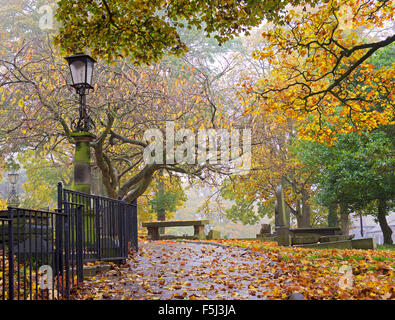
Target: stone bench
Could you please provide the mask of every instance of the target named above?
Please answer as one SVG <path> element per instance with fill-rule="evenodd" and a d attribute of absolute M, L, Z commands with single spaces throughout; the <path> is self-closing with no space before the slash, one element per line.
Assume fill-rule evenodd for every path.
<path fill-rule="evenodd" d="M 148 232 L 148 236 L 149 236 L 151 240 L 160 240 L 159 229 L 160 228 L 175 227 L 194 226 L 194 236 L 200 240 L 206 239 L 204 232 L 204 226 L 209 224 L 209 220 L 174 220 L 172 221 L 155 221 L 142 223 L 142 226 L 147 228 Z"/>

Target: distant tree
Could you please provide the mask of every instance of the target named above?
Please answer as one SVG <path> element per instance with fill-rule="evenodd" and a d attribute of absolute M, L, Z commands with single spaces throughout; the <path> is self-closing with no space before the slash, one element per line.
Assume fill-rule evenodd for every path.
<path fill-rule="evenodd" d="M 181 185 L 181 181 L 175 177 L 170 180 L 169 178 L 166 179 L 161 172 L 158 174 L 156 179 L 157 183 L 156 189 L 154 194 L 153 194 L 148 202 L 151 210 L 156 213 L 157 220 L 165 220 L 170 217 L 170 215 L 175 213 L 179 207 L 183 205 L 186 200 L 186 196 L 183 189 Z"/>
<path fill-rule="evenodd" d="M 349 223 L 348 216 L 350 212 L 364 210 L 374 202 L 377 206 L 374 214 L 378 220 L 384 236 L 385 243 L 392 243 L 391 235 L 392 231 L 388 225 L 385 217 L 389 213 L 395 197 L 395 158 L 393 157 L 394 141 L 385 131 L 377 130 L 371 133 L 339 135 L 338 140 L 332 147 L 314 142 L 301 142 L 298 148 L 299 159 L 305 166 L 320 172 L 314 177 L 319 189 L 318 200 L 333 211 L 336 207 L 340 207 L 340 223 L 344 232 L 348 233 Z"/>
<path fill-rule="evenodd" d="M 27 150 L 24 152 L 20 153 L 18 158 L 24 168 L 27 179 L 22 186 L 24 190 L 22 200 L 22 206 L 29 208 L 57 208 L 57 191 L 56 186 L 59 181 L 61 181 L 66 185 L 70 185 L 70 179 L 72 171 L 72 166 L 67 157 L 60 158 L 59 155 L 55 158 L 50 156 L 43 157 L 42 153 L 32 150 Z"/>

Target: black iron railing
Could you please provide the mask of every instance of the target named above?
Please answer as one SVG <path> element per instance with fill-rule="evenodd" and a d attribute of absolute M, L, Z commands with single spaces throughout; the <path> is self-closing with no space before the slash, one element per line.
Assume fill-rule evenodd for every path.
<path fill-rule="evenodd" d="M 59 212 L 42 211 L 9 207 L 7 211 L 0 211 L 0 284 L 1 288 L 0 295 L 0 300 L 10 299 L 25 300 L 68 299 L 70 292 L 70 279 L 68 275 L 69 261 L 67 256 L 68 218 L 66 214 Z M 62 268 L 58 268 L 60 259 L 64 261 Z M 55 229 L 60 229 L 64 231 L 56 235 Z"/>
<path fill-rule="evenodd" d="M 92 195 L 71 190 L 64 189 L 60 183 L 58 186 L 58 208 L 70 216 L 70 238 L 71 252 L 82 250 L 84 262 L 103 260 L 123 260 L 127 258 L 129 246 L 137 249 L 137 208 L 136 201 L 130 204 L 123 201 L 105 197 Z M 77 238 L 80 237 L 82 248 L 77 249 Z"/>
<path fill-rule="evenodd" d="M 59 182 L 58 189 L 58 210 L 54 212 L 19 208 L 9 208 L 0 212 L 0 300 L 12 299 L 25 300 L 61 299 L 69 299 L 71 288 L 76 287 L 83 279 L 83 263 L 101 260 L 121 263 L 126 260 L 130 249 L 138 250 L 137 233 L 137 201 L 128 204 L 120 200 L 86 194 L 66 189 Z"/>

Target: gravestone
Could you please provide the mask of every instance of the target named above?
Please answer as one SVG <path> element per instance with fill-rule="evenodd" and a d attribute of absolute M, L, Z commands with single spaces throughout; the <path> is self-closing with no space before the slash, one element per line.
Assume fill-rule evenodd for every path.
<path fill-rule="evenodd" d="M 220 231 L 216 230 L 212 229 L 214 230 L 210 230 L 208 234 L 208 240 L 212 240 L 221 239 L 221 235 Z"/>
<path fill-rule="evenodd" d="M 321 236 L 318 234 L 306 234 L 308 235 L 296 236 L 292 237 L 292 243 L 293 245 L 304 244 L 310 244 L 319 242 Z"/>
<path fill-rule="evenodd" d="M 312 244 L 303 244 L 298 246 L 300 246 L 310 248 L 321 248 L 328 249 L 326 248 L 347 249 L 369 249 L 373 250 L 376 249 L 376 244 L 374 239 L 372 238 L 364 238 L 366 239 L 347 240 L 324 242 Z"/>
<path fill-rule="evenodd" d="M 265 235 L 270 235 L 271 233 L 271 228 L 270 224 L 262 224 L 261 226 L 260 233 L 258 234 Z"/>
<path fill-rule="evenodd" d="M 347 240 L 345 241 L 338 241 L 319 243 L 307 244 L 303 244 L 297 246 L 300 246 L 308 248 L 313 248 L 332 249 L 353 249 L 351 240 Z"/>
<path fill-rule="evenodd" d="M 338 241 L 352 240 L 353 239 L 355 235 L 330 235 L 328 236 L 320 236 L 319 241 L 321 243 L 329 242 Z"/>
<path fill-rule="evenodd" d="M 275 241 L 275 237 L 271 232 L 271 228 L 270 224 L 262 224 L 261 226 L 260 233 L 256 235 L 256 238 L 262 241 L 266 242 Z"/>
<path fill-rule="evenodd" d="M 292 293 L 288 298 L 288 300 L 305 300 L 304 296 L 302 295 L 304 294 L 298 293 Z"/>
<path fill-rule="evenodd" d="M 376 242 L 374 238 L 366 238 L 362 239 L 359 239 L 351 240 L 353 250 L 354 249 L 371 249 L 373 250 L 377 248 Z"/>
<path fill-rule="evenodd" d="M 31 259 L 35 261 L 40 264 L 51 264 L 53 249 L 51 243 L 47 241 L 43 237 L 39 236 L 32 236 L 14 246 L 13 251 L 20 263 Z"/>
<path fill-rule="evenodd" d="M 53 229 L 50 225 L 32 224 L 24 224 L 20 222 L 19 223 L 15 222 L 18 219 L 14 219 L 13 230 L 13 234 L 14 244 L 22 242 L 27 239 L 31 236 L 39 236 L 46 240 L 50 240 L 53 234 Z M 8 231 L 8 225 L 3 226 L 5 231 L 4 234 L 4 240 L 0 229 L 0 243 L 5 242 L 7 245 L 9 236 Z"/>

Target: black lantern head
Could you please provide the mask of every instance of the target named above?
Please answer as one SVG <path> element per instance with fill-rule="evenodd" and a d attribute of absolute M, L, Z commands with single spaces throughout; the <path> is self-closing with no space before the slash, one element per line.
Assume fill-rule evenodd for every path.
<path fill-rule="evenodd" d="M 71 56 L 65 58 L 69 65 L 73 83 L 72 85 L 77 91 L 80 89 L 93 89 L 92 84 L 92 77 L 95 60 L 89 56 L 82 53 L 78 53 L 78 54 Z"/>
<path fill-rule="evenodd" d="M 8 173 L 8 177 L 9 181 L 12 185 L 14 185 L 18 182 L 19 174 L 17 173 Z"/>

